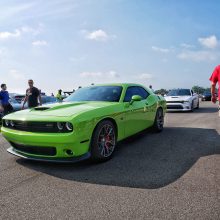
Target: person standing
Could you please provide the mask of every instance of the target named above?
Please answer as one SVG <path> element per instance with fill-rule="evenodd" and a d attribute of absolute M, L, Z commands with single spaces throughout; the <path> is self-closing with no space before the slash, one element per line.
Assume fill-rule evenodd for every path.
<path fill-rule="evenodd" d="M 209 80 L 211 81 L 211 88 L 212 102 L 215 103 L 216 103 L 217 99 L 216 92 L 216 84 L 218 83 L 220 87 L 220 65 L 219 65 L 217 66 L 216 66 Z M 220 94 L 220 88 L 218 91 L 218 98 Z"/>
<path fill-rule="evenodd" d="M 34 83 L 32 79 L 28 80 L 28 82 L 29 87 L 26 91 L 26 94 L 22 107 L 23 110 L 25 105 L 27 101 L 28 104 L 28 108 L 33 108 L 39 106 L 37 105 L 42 105 L 40 90 L 38 88 L 34 87 Z"/>
<path fill-rule="evenodd" d="M 12 112 L 13 112 L 13 108 L 11 104 L 9 102 L 10 96 L 9 98 L 9 93 L 8 93 L 6 84 L 1 84 L 0 98 L 1 104 L 0 103 L 0 108 L 3 112 L 3 116 L 8 114 Z"/>
<path fill-rule="evenodd" d="M 209 80 L 211 81 L 211 94 L 212 96 L 211 101 L 214 103 L 218 102 L 217 101 L 216 90 L 216 84 L 218 83 L 219 88 L 220 86 L 220 65 L 216 66 Z M 220 99 L 220 88 L 218 90 L 218 99 Z M 220 100 L 219 101 L 219 107 L 220 105 Z M 220 108 L 218 109 L 220 110 Z M 220 111 L 219 112 L 220 115 Z"/>
<path fill-rule="evenodd" d="M 61 102 L 63 98 L 62 97 L 62 91 L 63 90 L 59 89 L 57 94 L 56 97 L 59 102 Z"/>
<path fill-rule="evenodd" d="M 154 92 L 152 85 L 149 85 L 149 89 L 153 92 Z"/>

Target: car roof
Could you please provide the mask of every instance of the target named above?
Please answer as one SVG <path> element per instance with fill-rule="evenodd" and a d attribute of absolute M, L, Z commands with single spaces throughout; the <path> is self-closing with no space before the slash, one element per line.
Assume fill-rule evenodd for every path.
<path fill-rule="evenodd" d="M 106 84 L 97 84 L 89 86 L 87 87 L 98 86 L 120 86 L 124 87 L 135 86 L 139 86 L 143 87 L 145 86 L 140 84 L 134 83 L 108 83 Z"/>

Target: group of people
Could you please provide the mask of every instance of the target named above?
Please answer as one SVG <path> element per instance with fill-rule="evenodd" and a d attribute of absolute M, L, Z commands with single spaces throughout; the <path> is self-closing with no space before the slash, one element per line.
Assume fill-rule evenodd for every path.
<path fill-rule="evenodd" d="M 22 107 L 23 110 L 25 105 L 27 102 L 29 108 L 37 107 L 37 106 L 42 104 L 41 95 L 40 91 L 38 88 L 34 87 L 34 83 L 32 79 L 28 80 L 28 87 Z M 9 114 L 9 113 L 13 112 L 13 108 L 9 101 L 10 98 L 8 93 L 6 84 L 1 84 L 0 99 L 0 112 L 3 112 L 3 115 Z M 218 83 L 219 87 L 220 85 L 220 65 L 218 65 L 214 70 L 210 78 L 211 84 L 212 103 L 216 103 L 217 99 L 216 94 L 216 84 Z M 60 101 L 62 100 L 62 89 L 58 90 L 58 94 L 56 96 L 57 100 Z M 220 97 L 220 88 L 218 91 L 218 97 Z M 153 92 L 153 89 L 151 85 L 149 87 Z M 220 105 L 220 100 L 219 103 Z"/>
<path fill-rule="evenodd" d="M 28 88 L 26 91 L 26 93 L 23 104 L 21 109 L 25 109 L 24 108 L 27 102 L 28 108 L 32 108 L 42 104 L 40 91 L 38 88 L 34 87 L 34 83 L 32 79 L 31 79 L 29 80 L 28 81 Z M 10 99 L 9 93 L 8 93 L 6 84 L 1 84 L 0 99 L 0 112 L 3 112 L 3 115 L 9 114 L 9 113 L 13 112 L 13 108 L 9 101 Z"/>

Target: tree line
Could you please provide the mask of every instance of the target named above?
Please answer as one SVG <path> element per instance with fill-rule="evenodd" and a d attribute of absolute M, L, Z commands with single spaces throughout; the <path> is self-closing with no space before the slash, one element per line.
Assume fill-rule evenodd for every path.
<path fill-rule="evenodd" d="M 196 85 L 192 87 L 192 89 L 195 93 L 200 94 L 202 94 L 207 91 L 208 92 L 210 92 L 210 87 L 205 87 L 207 88 L 200 86 Z M 155 91 L 156 94 L 160 94 L 163 95 L 167 94 L 170 90 L 165 89 L 161 88 L 161 89 Z"/>

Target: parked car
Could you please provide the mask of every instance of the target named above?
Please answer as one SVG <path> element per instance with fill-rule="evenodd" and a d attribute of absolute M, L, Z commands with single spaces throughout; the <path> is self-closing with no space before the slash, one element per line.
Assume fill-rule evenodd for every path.
<path fill-rule="evenodd" d="M 53 96 L 41 96 L 42 101 L 42 105 L 47 104 L 49 104 L 57 102 L 57 98 Z"/>
<path fill-rule="evenodd" d="M 17 111 L 21 110 L 21 103 L 20 103 L 14 98 L 10 98 L 9 102 L 12 106 L 14 111 Z"/>
<path fill-rule="evenodd" d="M 11 93 L 9 94 L 11 99 L 15 99 L 18 103 L 20 103 L 24 100 L 25 96 L 24 94 Z"/>
<path fill-rule="evenodd" d="M 15 112 L 16 111 L 22 109 L 20 108 L 20 104 L 14 99 L 10 98 L 9 101 L 9 102 L 12 106 Z M 3 116 L 3 112 L 0 111 L 0 123 L 1 125 L 1 120 Z"/>
<path fill-rule="evenodd" d="M 23 105 L 23 102 L 24 100 L 20 102 L 15 99 L 16 98 L 10 98 L 10 100 L 9 101 L 12 106 L 15 112 L 16 111 L 22 110 L 21 109 Z M 57 99 L 55 97 L 51 96 L 41 96 L 42 101 L 42 105 L 47 104 L 53 103 L 57 102 Z M 28 107 L 27 102 L 24 107 L 24 109 L 27 109 Z"/>
<path fill-rule="evenodd" d="M 165 97 L 167 107 L 167 111 L 192 111 L 199 108 L 199 98 L 198 94 L 194 93 L 191 89 L 173 89 L 169 91 L 169 92 Z"/>
<path fill-rule="evenodd" d="M 108 85 L 101 85 L 86 87 L 78 90 L 67 98 L 62 103 L 58 103 L 46 105 L 13 113 L 4 117 L 3 122 L 2 133 L 12 146 L 8 150 L 8 152 L 20 157 L 32 160 L 68 162 L 73 162 L 89 158 L 98 161 L 104 161 L 110 159 L 115 149 L 117 142 L 148 128 L 151 127 L 157 132 L 163 131 L 164 117 L 166 110 L 166 103 L 164 98 L 155 94 L 149 89 L 137 84 L 110 84 Z"/>
<path fill-rule="evenodd" d="M 205 91 L 202 95 L 201 100 L 204 101 L 211 101 L 211 92 L 209 91 Z"/>

